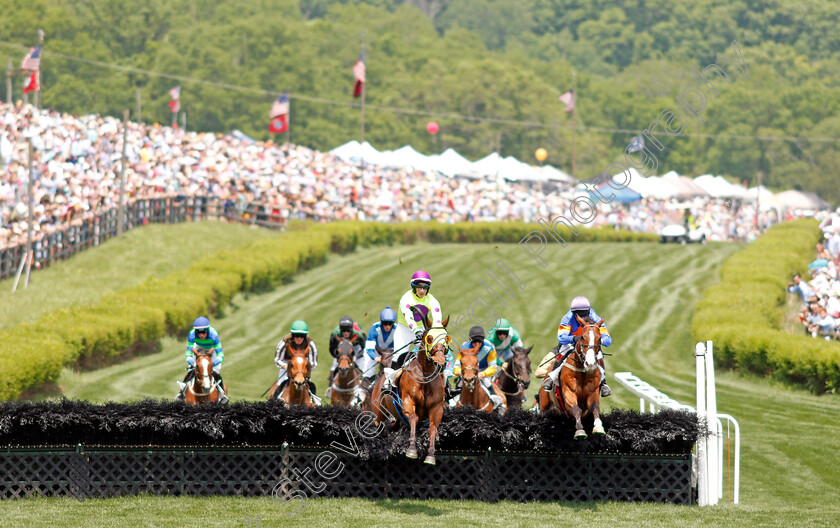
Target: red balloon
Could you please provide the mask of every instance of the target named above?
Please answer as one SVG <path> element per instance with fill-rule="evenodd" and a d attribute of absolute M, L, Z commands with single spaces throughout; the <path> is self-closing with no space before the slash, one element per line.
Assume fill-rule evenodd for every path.
<path fill-rule="evenodd" d="M 439 126 L 436 122 L 432 121 L 427 124 L 427 131 L 431 134 L 436 134 L 439 130 Z"/>

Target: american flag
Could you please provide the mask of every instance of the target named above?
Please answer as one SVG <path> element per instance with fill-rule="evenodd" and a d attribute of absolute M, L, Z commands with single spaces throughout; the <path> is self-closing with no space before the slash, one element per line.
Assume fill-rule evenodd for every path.
<path fill-rule="evenodd" d="M 360 96 L 366 79 L 365 51 L 363 47 L 359 60 L 354 64 L 353 70 L 355 81 L 353 96 L 354 98 Z"/>
<path fill-rule="evenodd" d="M 169 104 L 172 113 L 176 113 L 180 111 L 180 92 L 181 86 L 177 86 L 169 90 L 169 95 L 173 100 Z"/>
<path fill-rule="evenodd" d="M 289 112 L 289 96 L 288 92 L 281 95 L 273 104 L 270 111 L 269 117 L 273 119 L 274 118 L 283 115 L 287 115 Z"/>
<path fill-rule="evenodd" d="M 31 49 L 24 58 L 22 62 L 21 69 L 26 70 L 35 71 L 39 70 L 42 46 L 37 46 Z"/>
<path fill-rule="evenodd" d="M 574 90 L 570 90 L 570 91 L 563 94 L 559 97 L 559 101 L 560 101 L 566 105 L 565 111 L 568 112 L 574 110 L 575 100 Z"/>

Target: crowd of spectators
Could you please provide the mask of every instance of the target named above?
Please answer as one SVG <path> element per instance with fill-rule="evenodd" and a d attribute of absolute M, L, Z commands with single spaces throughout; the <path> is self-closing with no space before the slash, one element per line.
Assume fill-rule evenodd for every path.
<path fill-rule="evenodd" d="M 130 200 L 167 196 L 208 196 L 225 209 L 227 217 L 242 216 L 255 207 L 281 223 L 290 219 L 394 221 L 433 220 L 442 222 L 508 220 L 532 221 L 557 215 L 568 216 L 575 189 L 548 184 L 450 178 L 439 174 L 363 166 L 302 146 L 258 142 L 238 134 L 187 132 L 172 127 L 129 123 L 127 138 L 126 196 Z M 18 103 L 13 106 L 0 103 L 0 249 L 25 243 L 28 214 L 27 199 L 28 138 L 32 136 L 34 148 L 34 226 L 36 239 L 115 206 L 118 199 L 123 144 L 120 120 L 96 115 L 74 116 Z M 706 228 L 708 240 L 751 240 L 763 229 L 780 219 L 761 212 L 757 217 L 751 203 L 730 203 L 698 199 L 688 205 L 648 200 L 626 205 L 600 203 L 593 225 L 608 225 L 636 231 L 658 232 L 665 224 L 682 223 L 690 216 L 693 227 Z"/>
<path fill-rule="evenodd" d="M 822 221 L 820 227 L 824 235 L 824 243 L 816 243 L 816 258 L 809 266 L 811 279 L 806 281 L 798 274 L 794 276 L 793 282 L 788 285 L 788 292 L 799 294 L 802 305 L 799 315 L 800 322 L 810 335 L 827 339 L 840 339 L 840 280 L 838 280 L 838 270 L 840 266 L 840 213 L 828 214 Z"/>

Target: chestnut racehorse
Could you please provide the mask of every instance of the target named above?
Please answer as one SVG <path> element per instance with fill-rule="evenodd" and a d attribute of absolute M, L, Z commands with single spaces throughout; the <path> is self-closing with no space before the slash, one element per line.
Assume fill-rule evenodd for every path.
<path fill-rule="evenodd" d="M 185 403 L 192 405 L 197 405 L 209 403 L 217 403 L 221 396 L 218 387 L 219 381 L 216 380 L 212 369 L 212 351 L 203 351 L 199 349 L 195 351 L 195 366 L 193 378 L 189 383 L 185 392 L 184 399 Z M 224 386 L 225 393 L 227 393 L 227 385 Z"/>
<path fill-rule="evenodd" d="M 479 376 L 480 369 L 477 353 L 483 343 L 478 343 L 472 348 L 460 350 L 460 366 L 461 392 L 456 407 L 463 407 L 470 406 L 478 410 L 492 413 L 494 409 L 493 403 L 481 383 Z M 502 403 L 499 407 L 499 414 L 504 414 L 507 410 L 505 396 L 495 385 L 491 384 L 495 394 L 501 398 Z"/>
<path fill-rule="evenodd" d="M 302 351 L 292 350 L 292 356 L 287 365 L 288 378 L 287 382 L 277 398 L 289 405 L 314 406 L 316 405 L 311 397 L 310 390 L 310 384 L 311 368 L 308 358 L 309 348 L 308 346 Z"/>
<path fill-rule="evenodd" d="M 435 445 L 438 427 L 442 419 L 445 403 L 444 379 L 443 374 L 446 363 L 446 353 L 452 340 L 446 333 L 449 317 L 444 320 L 441 327 L 433 327 L 430 318 L 426 316 L 422 319 L 425 329 L 421 339 L 422 345 L 415 358 L 405 365 L 404 370 L 397 380 L 398 394 L 392 395 L 381 391 L 386 376 L 380 376 L 375 385 L 371 399 L 376 425 L 387 418 L 395 427 L 399 425 L 398 417 L 402 417 L 411 425 L 410 444 L 405 454 L 409 458 L 418 458 L 416 443 L 416 428 L 419 420 L 428 420 L 429 440 L 429 452 L 423 463 L 435 465 Z M 411 310 L 418 315 L 418 310 L 412 306 Z"/>
<path fill-rule="evenodd" d="M 604 318 L 597 323 L 575 316 L 580 326 L 574 334 L 580 336 L 574 346 L 574 350 L 563 363 L 557 386 L 561 393 L 561 398 L 557 398 L 557 390 L 552 390 L 550 394 L 546 392 L 544 387 L 540 387 L 539 398 L 540 411 L 545 412 L 553 407 L 576 419 L 575 439 L 585 439 L 587 435 L 583 428 L 581 417 L 592 411 L 594 419 L 593 434 L 603 436 L 605 432 L 600 417 L 600 381 L 601 377 L 596 358 L 601 346 L 600 326 L 604 323 Z"/>
<path fill-rule="evenodd" d="M 519 347 L 513 347 L 513 356 L 504 364 L 497 377 L 494 384 L 505 395 L 508 408 L 515 407 L 519 409 L 526 398 L 525 391 L 529 387 L 530 383 L 531 364 L 529 355 L 534 345 L 526 349 Z"/>
<path fill-rule="evenodd" d="M 338 354 L 336 371 L 333 380 L 333 384 L 331 390 L 331 405 L 336 406 L 349 406 L 354 394 L 355 389 L 359 384 L 361 380 L 360 371 L 356 364 L 353 344 L 350 340 L 342 338 L 337 347 Z"/>

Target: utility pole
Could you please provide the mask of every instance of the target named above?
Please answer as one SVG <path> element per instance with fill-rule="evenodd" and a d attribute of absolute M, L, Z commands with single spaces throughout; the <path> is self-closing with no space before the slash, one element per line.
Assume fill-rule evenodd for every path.
<path fill-rule="evenodd" d="M 28 139 L 28 178 L 27 193 L 28 211 L 27 234 L 26 257 L 27 261 L 26 268 L 26 276 L 24 286 L 25 289 L 28 285 L 32 261 L 32 250 L 34 234 L 33 221 L 33 214 L 34 210 L 33 199 L 33 141 L 31 135 Z"/>
<path fill-rule="evenodd" d="M 13 103 L 12 96 L 13 98 L 12 75 L 13 77 L 13 62 L 11 58 L 9 58 L 7 66 L 6 77 L 6 100 L 7 104 L 11 106 Z"/>
<path fill-rule="evenodd" d="M 142 123 L 142 107 L 141 88 L 137 86 L 136 91 L 136 100 L 137 108 L 136 119 L 138 124 Z"/>
<path fill-rule="evenodd" d="M 124 230 L 125 206 L 124 194 L 125 190 L 125 178 L 127 162 L 127 135 L 129 119 L 129 111 L 127 108 L 124 112 L 123 127 L 123 142 L 120 177 L 118 214 L 117 237 L 121 236 Z"/>
<path fill-rule="evenodd" d="M 291 117 L 291 98 L 290 89 L 287 85 L 287 90 L 286 92 L 288 97 L 289 111 L 286 117 L 286 144 L 287 154 L 291 144 L 290 141 L 290 131 L 291 125 L 290 127 Z"/>
<path fill-rule="evenodd" d="M 572 172 L 571 176 L 575 179 L 576 169 L 576 110 L 578 102 L 577 100 L 576 79 L 576 74 L 573 70 L 572 75 L 572 97 L 573 107 L 571 111 L 572 115 Z"/>
<path fill-rule="evenodd" d="M 365 71 L 365 80 L 362 84 L 361 100 L 361 142 L 364 143 L 365 129 L 365 102 L 366 96 L 367 78 L 366 80 L 367 75 Z M 366 64 L 365 45 L 363 41 L 362 50 L 362 54 L 365 58 L 365 69 L 366 71 Z"/>

